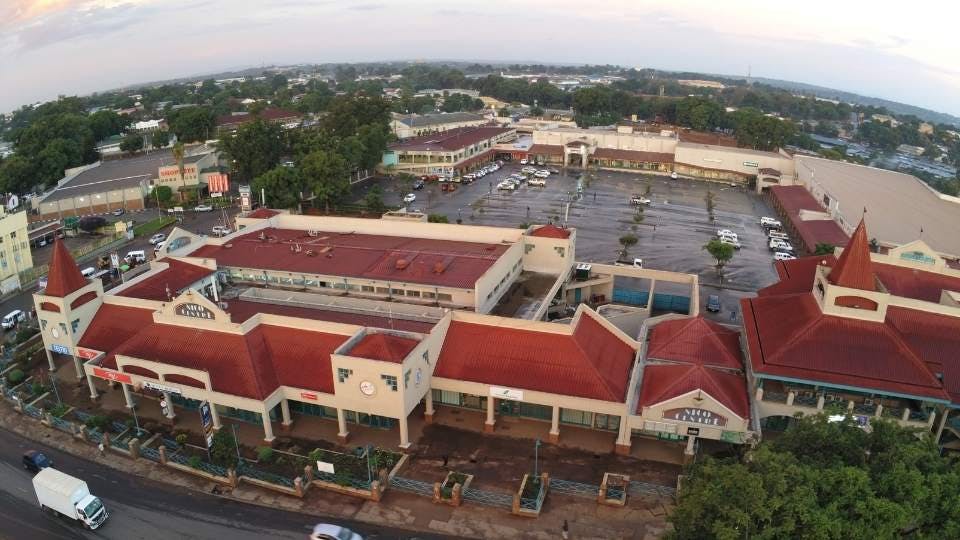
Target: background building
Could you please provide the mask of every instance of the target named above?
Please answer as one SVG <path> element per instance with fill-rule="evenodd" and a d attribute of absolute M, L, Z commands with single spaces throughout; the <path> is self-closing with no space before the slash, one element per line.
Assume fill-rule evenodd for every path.
<path fill-rule="evenodd" d="M 5 294 L 20 288 L 20 273 L 33 267 L 33 263 L 28 236 L 28 221 L 26 211 L 8 213 L 4 207 L 0 204 L 0 294 Z"/>
<path fill-rule="evenodd" d="M 493 160 L 495 156 L 495 145 L 516 139 L 516 130 L 490 126 L 480 127 L 460 127 L 433 134 L 423 135 L 406 139 L 390 144 L 383 157 L 381 165 L 390 168 L 395 172 L 405 172 L 415 174 L 431 174 L 449 176 L 463 173 Z"/>
<path fill-rule="evenodd" d="M 489 118 L 483 115 L 467 112 L 454 112 L 419 115 L 414 114 L 408 115 L 394 114 L 391 123 L 391 128 L 397 138 L 402 139 L 436 133 L 440 133 L 454 129 L 480 126 L 489 122 Z"/>

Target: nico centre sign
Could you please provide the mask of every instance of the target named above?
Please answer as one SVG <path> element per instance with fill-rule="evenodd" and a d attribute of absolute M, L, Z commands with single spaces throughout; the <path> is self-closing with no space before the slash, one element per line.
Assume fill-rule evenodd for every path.
<path fill-rule="evenodd" d="M 705 409 L 695 408 L 675 408 L 663 412 L 663 418 L 682 422 L 700 424 L 711 426 L 725 426 L 727 423 L 727 418 L 711 411 Z"/>
<path fill-rule="evenodd" d="M 211 320 L 215 319 L 214 313 L 209 309 L 199 304 L 193 303 L 182 303 L 175 306 L 175 313 L 180 316 L 202 319 L 207 319 Z"/>

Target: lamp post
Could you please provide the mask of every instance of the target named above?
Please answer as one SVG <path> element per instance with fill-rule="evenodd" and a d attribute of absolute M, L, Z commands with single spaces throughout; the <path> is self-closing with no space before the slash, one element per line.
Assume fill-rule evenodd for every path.
<path fill-rule="evenodd" d="M 535 440 L 535 461 L 534 474 L 535 478 L 539 478 L 538 467 L 538 450 L 541 444 L 540 438 Z"/>

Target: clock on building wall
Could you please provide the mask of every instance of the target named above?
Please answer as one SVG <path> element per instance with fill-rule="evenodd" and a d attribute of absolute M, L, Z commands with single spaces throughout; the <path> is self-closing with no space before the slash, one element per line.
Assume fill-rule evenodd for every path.
<path fill-rule="evenodd" d="M 364 395 L 371 396 L 376 392 L 376 387 L 372 382 L 368 381 L 362 381 L 359 386 L 360 390 Z"/>
<path fill-rule="evenodd" d="M 60 337 L 60 333 L 58 329 L 55 327 L 54 326 L 51 330 L 51 333 L 52 337 L 56 339 Z"/>

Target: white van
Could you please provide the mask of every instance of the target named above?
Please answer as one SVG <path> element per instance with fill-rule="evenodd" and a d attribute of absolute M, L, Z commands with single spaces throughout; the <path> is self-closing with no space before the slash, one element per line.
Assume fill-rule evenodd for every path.
<path fill-rule="evenodd" d="M 19 310 L 14 310 L 5 316 L 0 323 L 3 329 L 11 329 L 15 327 L 19 322 L 24 321 L 26 317 L 23 311 Z"/>
<path fill-rule="evenodd" d="M 770 239 L 780 239 L 785 241 L 789 240 L 789 236 L 786 234 L 782 232 L 778 231 L 771 231 L 768 235 Z"/>
<path fill-rule="evenodd" d="M 90 278 L 96 273 L 96 269 L 92 267 L 87 267 L 81 270 L 81 272 L 82 276 L 86 278 Z"/>
<path fill-rule="evenodd" d="M 146 254 L 144 250 L 135 250 L 127 253 L 124 259 L 128 264 L 137 263 L 141 263 L 146 262 Z"/>

